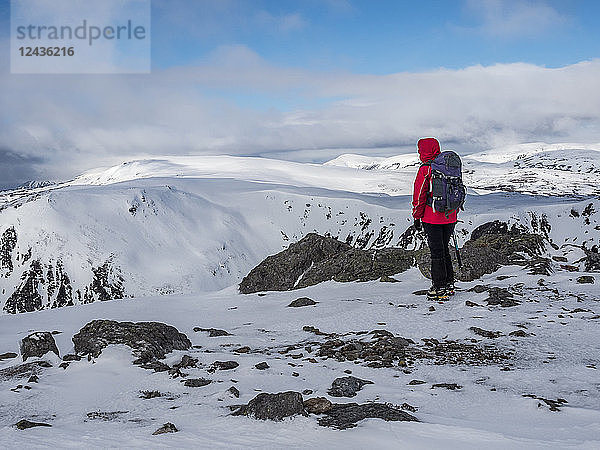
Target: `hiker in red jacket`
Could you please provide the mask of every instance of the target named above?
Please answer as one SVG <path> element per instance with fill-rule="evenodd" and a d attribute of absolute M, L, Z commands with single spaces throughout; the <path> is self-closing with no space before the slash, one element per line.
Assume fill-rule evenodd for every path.
<path fill-rule="evenodd" d="M 412 212 L 415 228 L 419 231 L 424 228 L 431 255 L 431 269 L 432 285 L 427 294 L 429 299 L 445 299 L 454 294 L 454 273 L 448 245 L 457 221 L 457 210 L 447 213 L 434 211 L 427 203 L 428 196 L 431 196 L 431 166 L 427 164 L 435 158 L 441 152 L 439 142 L 434 138 L 423 138 L 418 141 L 417 146 L 420 159 L 422 163 L 416 176 L 413 193 Z"/>

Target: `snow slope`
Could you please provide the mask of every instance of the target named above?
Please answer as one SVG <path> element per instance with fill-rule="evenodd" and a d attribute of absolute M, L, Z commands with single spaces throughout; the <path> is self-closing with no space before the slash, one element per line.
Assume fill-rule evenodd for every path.
<path fill-rule="evenodd" d="M 184 370 L 191 377 L 205 377 L 215 382 L 203 388 L 187 388 L 177 379 L 132 365 L 129 348 L 109 347 L 96 360 L 72 362 L 66 370 L 58 367 L 58 358 L 49 357 L 56 366 L 45 370 L 29 390 L 13 388 L 27 380 L 0 380 L 0 440 L 5 448 L 158 448 L 290 448 L 479 449 L 597 448 L 600 444 L 600 395 L 596 375 L 600 364 L 598 328 L 599 300 L 595 286 L 575 284 L 568 272 L 545 278 L 547 290 L 535 284 L 539 276 L 526 275 L 520 267 L 509 267 L 471 283 L 458 283 L 464 290 L 442 305 L 410 293 L 427 285 L 415 268 L 396 277 L 400 283 L 327 283 L 293 292 L 241 295 L 232 288 L 203 295 L 142 298 L 120 302 L 114 301 L 0 317 L 0 351 L 18 351 L 18 340 L 34 330 L 60 330 L 55 337 L 62 355 L 73 351 L 70 339 L 86 322 L 98 318 L 135 321 L 157 320 L 175 326 L 201 348 L 169 354 L 166 363 L 177 363 L 185 353 L 199 359 L 204 368 Z M 401 367 L 379 368 L 317 357 L 315 349 L 293 351 L 304 355 L 299 359 L 278 353 L 290 345 L 324 339 L 301 330 L 307 324 L 326 332 L 348 333 L 381 328 L 418 342 L 423 338 L 450 339 L 514 351 L 514 357 L 504 365 L 440 365 L 419 361 L 406 373 Z M 296 417 L 277 423 L 230 416 L 229 405 L 245 403 L 261 392 L 301 391 L 314 390 L 308 397 L 323 396 L 337 402 L 387 402 L 399 405 L 405 402 L 418 408 L 414 414 L 422 423 L 385 422 L 374 418 L 360 422 L 357 428 L 341 431 L 318 426 L 315 417 Z M 526 287 L 518 298 L 524 303 L 514 308 L 465 306 L 465 300 L 481 303 L 485 295 L 465 291 L 478 283 L 503 287 L 523 283 Z M 351 399 L 329 397 L 327 390 L 335 378 L 346 375 L 345 370 L 360 378 L 374 381 Z M 18 431 L 11 425 L 23 418 L 50 423 L 52 427 Z M 235 360 L 240 366 L 232 371 L 206 372 L 206 367 L 215 361 Z M 524 394 L 555 400 L 560 397 L 569 402 L 558 411 L 552 411 L 542 402 Z M 303 295 L 320 302 L 314 307 L 288 308 L 287 303 Z M 211 338 L 205 333 L 192 331 L 195 326 L 228 330 L 233 336 Z M 498 339 L 481 338 L 468 330 L 474 326 L 503 333 Z M 180 431 L 171 435 L 151 436 L 164 422 L 173 422 Z M 122 411 L 112 420 L 89 419 L 86 413 Z M 141 390 L 156 390 L 169 395 L 147 400 L 138 398 Z M 463 388 L 453 391 L 431 387 L 436 383 L 457 383 Z M 507 335 L 516 329 L 534 334 L 520 339 Z M 254 350 L 242 355 L 231 351 L 246 344 Z M 239 400 L 226 393 L 231 385 L 240 390 Z M 271 368 L 260 372 L 254 365 L 265 360 Z M 14 364 L 14 360 L 0 362 L 0 369 Z M 407 384 L 414 379 L 426 382 L 416 386 Z M 307 361 L 315 356 L 319 363 Z"/>

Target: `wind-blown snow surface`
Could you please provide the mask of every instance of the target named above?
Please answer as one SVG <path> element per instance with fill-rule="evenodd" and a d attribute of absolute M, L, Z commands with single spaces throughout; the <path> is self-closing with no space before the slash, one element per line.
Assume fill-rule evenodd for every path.
<path fill-rule="evenodd" d="M 521 286 L 520 305 L 512 308 L 469 308 L 465 300 L 481 303 L 485 294 L 463 292 L 430 312 L 431 303 L 411 293 L 429 285 L 415 268 L 396 277 L 401 283 L 327 283 L 293 292 L 241 296 L 235 286 L 261 260 L 315 230 L 365 248 L 398 245 L 410 223 L 410 192 L 418 163 L 415 154 L 384 159 L 347 155 L 323 165 L 234 157 L 182 157 L 129 162 L 117 167 L 89 172 L 66 184 L 0 193 L 0 234 L 14 227 L 17 244 L 1 248 L 1 308 L 36 259 L 46 271 L 60 264 L 73 289 L 74 307 L 50 309 L 58 294 L 49 295 L 47 283 L 37 282 L 45 311 L 0 316 L 0 353 L 18 350 L 18 341 L 32 331 L 61 330 L 55 337 L 62 354 L 72 351 L 71 337 L 89 320 L 101 318 L 136 321 L 155 320 L 174 325 L 201 348 L 188 352 L 205 364 L 233 358 L 241 364 L 236 370 L 210 375 L 198 368 L 190 375 L 208 377 L 218 381 L 204 388 L 184 388 L 179 380 L 133 366 L 129 348 L 109 348 L 93 362 L 74 362 L 66 369 L 48 368 L 33 389 L 13 391 L 15 380 L 0 380 L 0 442 L 10 448 L 55 447 L 171 447 L 474 448 L 597 448 L 600 444 L 600 389 L 596 368 L 600 366 L 598 274 L 593 285 L 579 285 L 574 279 L 585 272 L 569 273 L 554 262 L 555 275 L 548 277 L 526 275 L 521 267 L 507 267 L 478 281 L 459 285 L 465 290 L 477 284 Z M 477 225 L 496 219 L 518 224 L 547 237 L 549 253 L 582 270 L 583 248 L 599 244 L 600 214 L 598 195 L 599 146 L 529 144 L 462 157 L 470 195 L 458 229 L 463 242 Z M 473 326 L 504 333 L 490 344 L 516 352 L 509 372 L 498 366 L 436 365 L 418 362 L 410 375 L 398 369 L 377 369 L 325 359 L 317 364 L 281 356 L 277 351 L 289 345 L 316 339 L 301 329 L 307 324 L 328 332 L 344 333 L 383 328 L 410 339 L 483 339 L 468 330 Z M 229 416 L 226 405 L 247 402 L 259 392 L 312 389 L 320 397 L 347 368 L 356 376 L 374 381 L 350 401 L 406 402 L 419 408 L 415 414 L 423 423 L 390 423 L 372 419 L 347 432 L 318 427 L 314 418 L 297 417 L 279 424 Z M 124 295 L 137 298 L 80 305 L 76 293 L 93 284 L 93 270 L 109 262 L 113 281 L 122 276 Z M 522 394 L 569 401 L 559 412 L 553 412 Z M 53 423 L 53 427 L 19 431 L 10 426 L 22 418 Z M 88 420 L 86 413 L 94 411 L 128 411 L 113 421 Z M 214 338 L 192 331 L 194 326 L 223 328 L 234 336 Z M 285 308 L 291 300 L 306 295 L 320 302 L 314 308 Z M 140 389 L 171 392 L 174 399 L 138 399 Z M 152 431 L 169 420 L 182 430 L 172 435 L 151 436 Z M 242 345 L 269 350 L 271 354 L 233 354 L 230 350 Z M 430 388 L 432 384 L 448 382 L 465 386 L 457 392 Z M 520 339 L 507 336 L 522 326 L 534 335 Z M 239 387 L 241 399 L 230 399 L 225 392 L 230 385 Z M 272 369 L 257 372 L 253 365 L 265 359 Z M 168 356 L 169 364 L 179 361 L 183 351 Z M 411 379 L 425 380 L 422 386 L 407 386 Z M 0 361 L 0 369 L 16 364 L 14 360 Z"/>

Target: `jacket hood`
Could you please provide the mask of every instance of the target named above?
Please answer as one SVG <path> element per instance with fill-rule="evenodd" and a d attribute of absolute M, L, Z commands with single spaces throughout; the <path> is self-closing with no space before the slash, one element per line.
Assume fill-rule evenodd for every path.
<path fill-rule="evenodd" d="M 417 146 L 420 160 L 424 163 L 430 161 L 436 157 L 441 151 L 439 142 L 434 138 L 424 138 L 417 141 Z"/>

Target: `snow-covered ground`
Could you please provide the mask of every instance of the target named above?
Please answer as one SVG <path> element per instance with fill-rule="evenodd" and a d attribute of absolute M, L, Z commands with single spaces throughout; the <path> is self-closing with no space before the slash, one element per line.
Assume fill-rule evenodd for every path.
<path fill-rule="evenodd" d="M 304 164 L 258 158 L 226 157 L 177 157 L 128 162 L 112 168 L 90 171 L 67 183 L 0 193 L 0 236 L 12 227 L 17 235 L 14 248 L 3 241 L 0 258 L 0 309 L 23 281 L 34 260 L 41 262 L 43 276 L 32 278 L 43 300 L 41 312 L 0 315 L 0 353 L 18 351 L 19 340 L 33 331 L 61 331 L 54 336 L 62 355 L 72 351 L 71 337 L 90 320 L 102 318 L 135 321 L 154 320 L 173 325 L 201 347 L 168 355 L 169 365 L 188 353 L 207 365 L 216 360 L 234 359 L 241 365 L 232 371 L 209 374 L 203 369 L 190 369 L 190 376 L 203 376 L 218 381 L 202 388 L 186 388 L 176 379 L 133 366 L 129 348 L 111 347 L 93 362 L 79 361 L 62 370 L 57 357 L 30 390 L 16 388 L 16 380 L 0 380 L 0 442 L 9 448 L 62 447 L 205 447 L 440 448 L 598 448 L 600 444 L 600 386 L 597 373 L 600 362 L 598 274 L 582 272 L 583 249 L 600 244 L 599 184 L 600 146 L 528 144 L 463 156 L 469 195 L 458 229 L 461 243 L 477 225 L 496 219 L 518 224 L 547 237 L 549 254 L 580 270 L 576 274 L 560 268 L 561 262 L 553 261 L 554 275 L 544 277 L 527 275 L 521 267 L 508 267 L 471 283 L 460 283 L 461 291 L 447 303 L 436 305 L 411 292 L 429 285 L 415 268 L 396 276 L 400 283 L 327 283 L 293 292 L 241 295 L 235 287 L 254 265 L 312 231 L 328 234 L 363 248 L 397 245 L 410 223 L 410 193 L 418 162 L 415 154 L 383 159 L 347 154 L 325 164 Z M 293 344 L 321 339 L 301 329 L 306 325 L 341 334 L 382 328 L 420 343 L 422 337 L 484 343 L 515 353 L 506 365 L 438 365 L 418 360 L 410 372 L 321 359 L 316 363 L 281 355 L 277 350 Z M 371 418 L 352 430 L 341 431 L 319 427 L 313 417 L 296 417 L 277 424 L 230 416 L 226 405 L 245 403 L 260 392 L 312 389 L 315 396 L 327 396 L 327 388 L 349 368 L 355 376 L 373 381 L 348 402 L 378 401 L 417 406 L 420 423 L 386 422 Z M 122 277 L 126 299 L 82 305 L 75 293 L 93 285 L 94 270 L 109 262 L 110 281 Z M 465 291 L 477 284 L 512 288 L 522 304 L 513 308 L 465 306 L 467 300 L 481 304 L 485 295 Z M 47 273 L 68 275 L 75 306 L 47 310 L 58 295 Z M 23 418 L 52 423 L 53 427 L 18 431 L 11 425 Z M 523 394 L 569 401 L 560 411 L 549 411 L 544 403 Z M 288 302 L 304 295 L 319 301 L 315 307 L 287 308 Z M 151 436 L 152 431 L 169 420 L 182 431 L 171 435 Z M 87 419 L 87 412 L 128 411 L 109 421 Z M 193 327 L 227 329 L 233 336 L 210 338 Z M 169 398 L 139 399 L 139 391 L 155 389 L 173 394 Z M 468 329 L 473 326 L 503 333 L 498 339 L 481 338 Z M 264 352 L 237 355 L 230 350 L 243 344 Z M 461 390 L 431 389 L 433 383 L 459 383 Z M 580 274 L 595 277 L 595 284 L 580 284 L 575 281 Z M 225 392 L 233 384 L 242 392 L 239 400 Z M 514 338 L 507 334 L 521 328 L 532 336 Z M 253 367 L 266 360 L 272 368 L 260 372 Z M 17 363 L 15 359 L 0 361 L 0 370 Z M 411 379 L 421 379 L 427 383 L 409 387 Z"/>
<path fill-rule="evenodd" d="M 145 298 L 100 303 L 1 317 L 0 351 L 18 351 L 18 340 L 34 330 L 61 330 L 55 337 L 62 354 L 72 352 L 71 337 L 88 321 L 98 318 L 137 321 L 155 320 L 174 325 L 201 348 L 170 354 L 167 363 L 177 362 L 185 352 L 199 359 L 205 366 L 217 360 L 236 360 L 240 367 L 211 374 L 204 369 L 189 369 L 190 376 L 202 376 L 218 382 L 202 388 L 185 388 L 179 379 L 133 366 L 129 348 L 109 347 L 96 360 L 74 362 L 65 370 L 56 366 L 45 370 L 31 390 L 10 391 L 18 381 L 0 381 L 0 440 L 6 448 L 82 447 L 285 448 L 483 448 L 595 448 L 600 444 L 600 393 L 597 370 L 600 365 L 598 332 L 599 299 L 594 285 L 577 285 L 568 272 L 545 278 L 548 290 L 538 290 L 538 276 L 524 275 L 521 268 L 507 267 L 474 283 L 459 283 L 463 290 L 478 283 L 503 286 L 525 283 L 521 305 L 512 308 L 464 306 L 466 300 L 481 303 L 485 295 L 462 291 L 442 305 L 410 293 L 428 284 L 415 269 L 397 276 L 401 283 L 326 283 L 299 291 L 242 296 L 233 287 L 212 294 Z M 305 356 L 299 360 L 277 353 L 288 345 L 323 339 L 301 330 L 306 325 L 341 334 L 381 328 L 418 342 L 423 338 L 475 340 L 514 352 L 513 358 L 503 365 L 438 365 L 418 361 L 408 374 L 397 368 L 369 368 L 362 364 L 318 358 L 316 365 L 307 361 L 313 354 L 300 350 Z M 326 396 L 332 381 L 349 369 L 354 376 L 373 381 L 351 399 L 332 399 L 338 401 L 408 403 L 419 408 L 414 414 L 422 423 L 385 422 L 374 418 L 361 422 L 357 428 L 341 431 L 319 427 L 314 417 L 297 417 L 276 423 L 229 416 L 228 405 L 245 403 L 260 392 L 314 390 L 313 396 Z M 22 418 L 51 423 L 53 427 L 19 431 L 10 426 Z M 526 394 L 551 399 L 563 398 L 569 402 L 559 411 L 550 411 L 543 402 L 521 395 Z M 285 305 L 299 296 L 309 296 L 320 303 L 313 307 L 289 308 Z M 128 411 L 109 421 L 88 419 L 87 412 Z M 151 436 L 152 432 L 166 422 L 173 422 L 181 431 L 172 435 Z M 225 329 L 234 335 L 210 338 L 205 332 L 192 332 L 194 327 Z M 472 326 L 503 333 L 498 339 L 481 338 L 468 330 Z M 156 390 L 172 394 L 167 398 L 139 399 L 140 390 Z M 244 345 L 271 353 L 234 354 L 231 350 Z M 464 387 L 459 390 L 431 389 L 434 383 L 456 383 Z M 534 335 L 521 338 L 508 337 L 508 333 L 521 329 Z M 232 398 L 226 391 L 232 385 L 240 389 L 240 399 Z M 271 367 L 261 372 L 253 366 L 265 360 Z M 407 385 L 413 378 L 426 382 L 417 386 Z M 513 276 L 500 282 L 498 275 Z M 572 313 L 577 307 L 586 311 Z M 10 365 L 6 360 L 0 368 Z"/>

